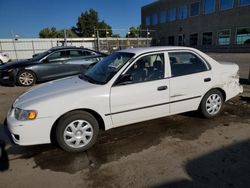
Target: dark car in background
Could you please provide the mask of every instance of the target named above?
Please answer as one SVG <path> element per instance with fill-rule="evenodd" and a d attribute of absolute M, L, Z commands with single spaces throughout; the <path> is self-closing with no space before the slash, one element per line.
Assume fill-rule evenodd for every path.
<path fill-rule="evenodd" d="M 35 55 L 33 58 L 21 61 L 13 62 L 0 66 L 0 83 L 5 84 L 10 84 L 14 85 L 17 84 L 23 86 L 29 86 L 33 85 L 38 82 L 48 81 L 69 76 L 74 75 L 81 74 L 101 60 L 108 55 L 96 51 L 84 48 L 74 47 L 60 47 L 52 48 L 44 52 Z"/>

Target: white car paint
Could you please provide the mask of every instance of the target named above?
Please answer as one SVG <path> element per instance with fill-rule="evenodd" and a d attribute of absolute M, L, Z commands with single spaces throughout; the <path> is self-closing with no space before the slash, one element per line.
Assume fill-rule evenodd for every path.
<path fill-rule="evenodd" d="M 196 49 L 184 47 L 151 47 L 149 48 L 136 48 L 124 50 L 120 52 L 128 52 L 136 54 L 126 65 L 131 64 L 128 66 L 123 66 L 113 77 L 109 82 L 103 85 L 93 84 L 83 80 L 76 76 L 62 79 L 43 84 L 34 88 L 17 98 L 9 112 L 7 118 L 8 127 L 13 136 L 14 142 L 20 145 L 30 145 L 47 143 L 51 142 L 50 136 L 52 128 L 55 123 L 60 117 L 68 112 L 78 109 L 87 109 L 99 114 L 104 123 L 105 130 L 133 123 L 198 109 L 203 96 L 210 90 L 214 88 L 220 88 L 226 93 L 226 101 L 242 92 L 242 86 L 239 85 L 239 78 L 237 73 L 240 68 L 235 64 L 225 64 L 219 63 L 205 54 Z M 127 85 L 113 86 L 118 77 L 126 71 L 140 56 L 157 53 L 164 53 L 165 57 L 165 79 Z M 171 51 L 195 53 L 212 66 L 210 70 L 204 72 L 188 75 L 176 77 L 171 77 L 171 69 L 168 54 Z M 38 114 L 36 120 L 20 121 L 15 118 L 14 113 L 15 108 L 27 110 L 37 110 Z M 160 86 L 167 86 L 166 90 L 160 92 L 156 90 Z M 210 82 L 203 82 L 208 77 L 212 78 Z M 19 140 L 15 139 L 14 135 L 20 135 Z"/>
<path fill-rule="evenodd" d="M 2 61 L 2 63 L 6 63 L 10 61 L 10 59 L 8 55 L 9 54 L 4 53 L 0 53 L 0 66 Z"/>

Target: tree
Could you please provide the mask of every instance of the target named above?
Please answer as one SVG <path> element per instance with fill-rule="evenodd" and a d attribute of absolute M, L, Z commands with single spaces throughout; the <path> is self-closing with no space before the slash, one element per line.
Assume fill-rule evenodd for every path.
<path fill-rule="evenodd" d="M 86 11 L 83 13 L 78 17 L 78 21 L 76 25 L 77 26 L 73 28 L 73 31 L 80 37 L 92 37 L 95 31 L 95 29 L 102 29 L 104 30 L 99 30 L 99 36 L 102 37 L 106 37 L 107 30 L 110 33 L 107 35 L 112 35 L 112 30 L 111 26 L 106 23 L 102 20 L 103 21 L 99 21 L 98 14 L 95 10 L 91 9 L 87 11 Z"/>
<path fill-rule="evenodd" d="M 52 28 L 46 28 L 42 29 L 39 33 L 39 37 L 42 38 L 57 38 L 58 37 L 58 33 L 56 28 L 54 27 L 50 27 Z"/>
<path fill-rule="evenodd" d="M 127 38 L 136 38 L 141 36 L 141 26 L 136 27 L 138 28 L 132 27 L 130 27 L 129 31 L 126 35 Z"/>

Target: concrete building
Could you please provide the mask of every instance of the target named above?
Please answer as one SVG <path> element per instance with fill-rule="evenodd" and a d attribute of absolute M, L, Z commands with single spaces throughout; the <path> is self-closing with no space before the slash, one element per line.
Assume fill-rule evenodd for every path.
<path fill-rule="evenodd" d="M 154 38 L 153 43 L 156 45 L 168 45 L 191 46 L 206 51 L 217 51 L 246 52 L 250 52 L 250 0 L 160 0 L 141 7 L 141 18 L 142 28 L 150 30 L 147 35 Z"/>

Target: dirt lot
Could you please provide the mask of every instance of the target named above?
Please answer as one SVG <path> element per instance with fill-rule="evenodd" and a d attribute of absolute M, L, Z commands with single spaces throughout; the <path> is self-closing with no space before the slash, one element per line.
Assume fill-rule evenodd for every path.
<path fill-rule="evenodd" d="M 191 113 L 178 115 L 131 125 L 101 133 L 97 144 L 92 148 L 86 152 L 75 154 L 66 153 L 55 147 L 50 145 L 44 145 L 24 147 L 16 146 L 11 144 L 4 133 L 2 124 L 7 111 L 17 96 L 29 88 L 15 87 L 6 87 L 0 86 L 0 140 L 4 141 L 6 145 L 3 149 L 0 161 L 0 187 L 110 187 L 231 187 L 250 187 L 250 85 L 244 85 L 244 93 L 230 101 L 227 102 L 221 115 L 216 118 L 208 120 Z"/>

